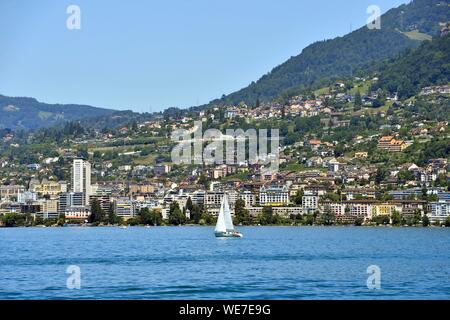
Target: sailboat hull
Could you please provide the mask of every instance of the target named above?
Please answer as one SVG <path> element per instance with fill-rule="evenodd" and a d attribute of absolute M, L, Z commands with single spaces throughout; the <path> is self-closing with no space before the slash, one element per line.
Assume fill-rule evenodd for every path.
<path fill-rule="evenodd" d="M 226 231 L 224 232 L 215 232 L 215 236 L 219 238 L 233 238 L 231 237 L 240 238 L 244 236 L 240 233 L 236 231 Z"/>

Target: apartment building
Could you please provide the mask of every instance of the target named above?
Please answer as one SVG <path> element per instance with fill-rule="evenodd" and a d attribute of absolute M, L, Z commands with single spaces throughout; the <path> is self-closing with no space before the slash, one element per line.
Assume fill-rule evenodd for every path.
<path fill-rule="evenodd" d="M 406 142 L 402 140 L 398 140 L 393 136 L 384 136 L 379 139 L 378 144 L 378 149 L 390 151 L 388 152 L 400 152 L 404 150 L 407 146 Z"/>
<path fill-rule="evenodd" d="M 302 199 L 302 207 L 310 211 L 314 210 L 318 208 L 318 204 L 319 198 L 318 194 L 316 192 L 306 191 L 303 196 Z"/>
<path fill-rule="evenodd" d="M 281 206 L 289 204 L 289 192 L 287 186 L 279 187 L 266 187 L 264 186 L 260 188 L 259 195 L 259 204 L 262 206 Z"/>

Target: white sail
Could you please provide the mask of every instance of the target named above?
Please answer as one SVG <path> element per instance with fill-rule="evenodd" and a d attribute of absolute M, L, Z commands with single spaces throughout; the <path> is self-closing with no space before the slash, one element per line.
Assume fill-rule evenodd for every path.
<path fill-rule="evenodd" d="M 219 213 L 215 230 L 215 232 L 226 232 L 226 227 L 224 213 L 223 206 L 223 202 L 222 204 Z"/>
<path fill-rule="evenodd" d="M 223 199 L 222 202 L 215 230 L 217 232 L 221 232 L 232 231 L 235 229 L 234 228 L 231 216 L 231 212 L 229 208 L 228 200 L 226 194 L 225 194 Z"/>
<path fill-rule="evenodd" d="M 232 221 L 231 212 L 229 207 L 228 198 L 226 194 L 224 196 L 223 203 L 223 207 L 224 215 L 226 230 L 228 231 L 232 231 L 234 230 L 234 226 Z"/>

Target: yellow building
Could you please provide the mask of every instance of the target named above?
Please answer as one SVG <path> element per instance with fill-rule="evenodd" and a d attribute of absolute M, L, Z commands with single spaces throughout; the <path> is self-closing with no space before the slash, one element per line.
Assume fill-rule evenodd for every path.
<path fill-rule="evenodd" d="M 367 158 L 368 156 L 368 152 L 356 152 L 355 154 L 355 158 L 360 159 Z"/>
<path fill-rule="evenodd" d="M 373 204 L 372 215 L 375 216 L 390 216 L 397 208 L 395 204 L 381 203 L 377 204 Z"/>
<path fill-rule="evenodd" d="M 30 185 L 30 187 L 31 191 L 35 192 L 41 195 L 45 195 L 56 196 L 61 193 L 66 192 L 67 192 L 67 186 L 63 183 L 58 182 L 54 181 L 47 181 L 45 180 L 40 183 L 38 183 Z"/>
<path fill-rule="evenodd" d="M 40 200 L 39 203 L 41 207 L 40 213 L 41 212 L 42 213 L 42 217 L 45 219 L 52 218 L 57 218 L 58 216 L 58 207 L 59 201 L 55 199 L 51 199 L 53 200 Z"/>
<path fill-rule="evenodd" d="M 393 136 L 384 136 L 379 139 L 378 144 L 378 149 L 386 150 L 392 152 L 400 152 L 404 150 L 407 146 L 406 142 L 402 140 L 398 140 Z"/>
<path fill-rule="evenodd" d="M 151 184 L 130 184 L 129 187 L 129 192 L 132 194 L 142 194 L 153 193 L 155 190 L 155 186 Z"/>

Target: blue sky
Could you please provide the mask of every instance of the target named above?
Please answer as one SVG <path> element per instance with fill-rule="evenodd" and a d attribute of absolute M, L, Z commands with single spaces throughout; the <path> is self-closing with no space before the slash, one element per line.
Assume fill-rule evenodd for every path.
<path fill-rule="evenodd" d="M 408 1 L 404 0 L 201 0 L 134 0 L 130 1 L 108 0 L 38 0 L 0 0 L 0 94 L 12 96 L 29 96 L 48 103 L 77 103 L 117 109 L 130 109 L 142 112 L 158 111 L 170 107 L 186 107 L 201 104 L 244 87 L 290 57 L 299 54 L 302 49 L 313 42 L 342 35 L 365 24 L 368 17 L 366 10 L 369 5 L 377 4 L 383 12 Z M 81 30 L 68 30 L 66 8 L 73 3 L 81 8 Z"/>

